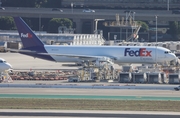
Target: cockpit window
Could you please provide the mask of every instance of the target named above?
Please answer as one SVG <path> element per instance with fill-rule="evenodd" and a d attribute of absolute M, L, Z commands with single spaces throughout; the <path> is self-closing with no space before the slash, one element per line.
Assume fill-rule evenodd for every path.
<path fill-rule="evenodd" d="M 6 61 L 2 60 L 0 60 L 0 63 L 8 63 Z"/>
<path fill-rule="evenodd" d="M 169 51 L 165 51 L 164 53 L 166 54 L 171 53 L 173 52 Z"/>

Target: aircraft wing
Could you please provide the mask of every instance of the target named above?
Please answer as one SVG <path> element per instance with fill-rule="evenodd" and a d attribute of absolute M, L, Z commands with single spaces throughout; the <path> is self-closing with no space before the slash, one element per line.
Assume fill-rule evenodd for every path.
<path fill-rule="evenodd" d="M 98 59 L 100 61 L 104 61 L 112 63 L 114 59 L 115 60 L 117 59 L 115 57 L 105 56 L 97 56 L 87 55 L 83 55 L 69 54 L 64 54 L 50 53 L 39 53 L 37 54 L 45 55 L 49 55 L 60 56 L 64 56 L 78 58 L 86 59 L 89 58 L 94 59 Z"/>
<path fill-rule="evenodd" d="M 97 56 L 87 55 L 83 55 L 69 54 L 64 54 L 50 53 L 37 53 L 43 55 L 48 55 L 61 56 L 73 57 L 82 58 L 100 58 L 105 57 L 110 58 L 116 60 L 115 57 L 103 56 Z"/>

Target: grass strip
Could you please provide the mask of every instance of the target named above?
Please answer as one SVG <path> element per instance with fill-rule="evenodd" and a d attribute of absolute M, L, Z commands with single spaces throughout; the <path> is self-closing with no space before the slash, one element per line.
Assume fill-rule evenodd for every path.
<path fill-rule="evenodd" d="M 132 100 L 97 100 L 77 99 L 43 99 L 25 98 L 0 98 L 0 109 L 52 109 L 71 110 L 114 110 L 141 111 L 169 111 L 180 112 L 180 101 L 152 101 L 146 100 L 148 101 Z"/>

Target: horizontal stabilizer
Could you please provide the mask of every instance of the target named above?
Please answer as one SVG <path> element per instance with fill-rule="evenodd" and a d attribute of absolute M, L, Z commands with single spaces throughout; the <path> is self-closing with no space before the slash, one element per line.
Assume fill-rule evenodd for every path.
<path fill-rule="evenodd" d="M 15 52 L 25 52 L 34 53 L 38 53 L 36 51 L 26 50 L 13 49 L 8 48 L 5 50 Z"/>

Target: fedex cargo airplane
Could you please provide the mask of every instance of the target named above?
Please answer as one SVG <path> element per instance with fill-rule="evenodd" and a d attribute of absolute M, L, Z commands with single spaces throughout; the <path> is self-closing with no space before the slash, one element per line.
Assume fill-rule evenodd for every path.
<path fill-rule="evenodd" d="M 97 60 L 104 61 L 111 63 L 115 63 L 119 64 L 124 63 L 159 63 L 168 62 L 176 59 L 176 57 L 174 53 L 173 53 L 168 49 L 162 47 L 150 46 L 86 46 L 80 46 L 65 45 L 67 46 L 61 45 L 46 45 L 36 36 L 28 25 L 24 22 L 22 18 L 18 17 L 15 17 L 14 20 L 21 39 L 23 45 L 22 49 L 18 50 L 19 53 L 31 56 L 37 58 L 39 58 L 57 62 L 79 62 L 83 60 L 86 61 L 88 60 L 91 61 Z"/>

